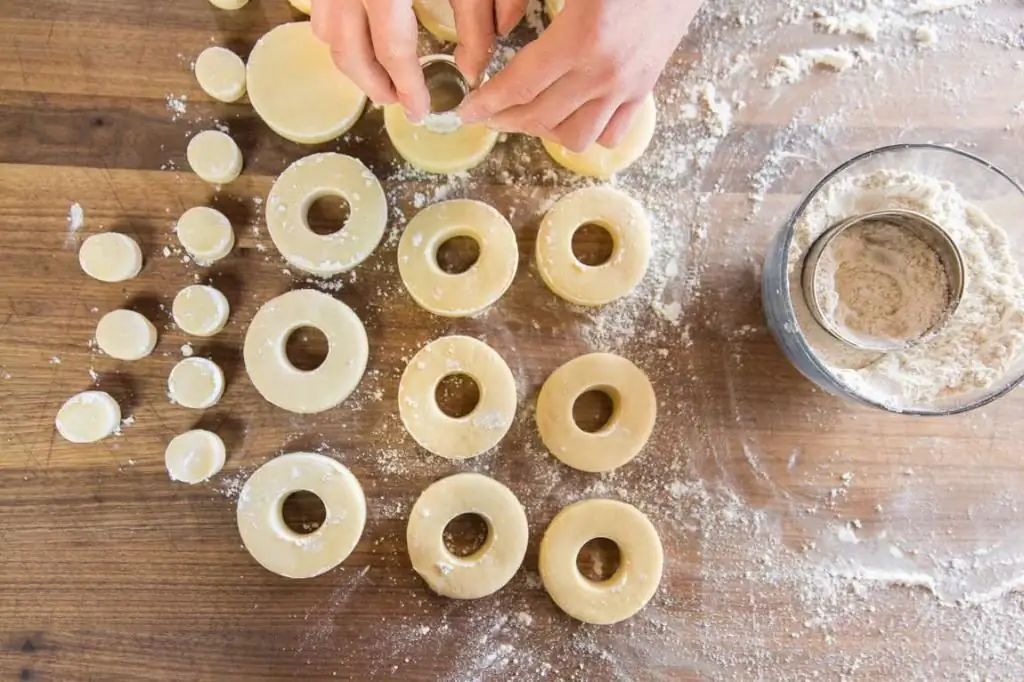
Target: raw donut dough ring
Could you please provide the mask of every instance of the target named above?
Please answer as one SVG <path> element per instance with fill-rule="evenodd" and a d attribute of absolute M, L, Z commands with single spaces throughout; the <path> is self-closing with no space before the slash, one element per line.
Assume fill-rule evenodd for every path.
<path fill-rule="evenodd" d="M 545 382 L 538 397 L 536 412 L 538 428 L 545 447 L 563 463 L 578 470 L 595 473 L 614 470 L 633 459 L 645 445 L 650 436 L 656 419 L 657 401 L 652 385 L 643 371 L 624 358 L 609 353 L 593 353 L 576 358 L 558 368 Z M 573 406 L 580 395 L 593 390 L 602 391 L 613 400 L 613 414 L 605 426 L 593 433 L 584 432 L 573 419 Z"/>
<path fill-rule="evenodd" d="M 243 543 L 253 558 L 267 570 L 289 578 L 312 578 L 334 568 L 350 555 L 362 535 L 366 514 L 365 498 L 359 482 L 347 468 L 331 458 L 314 453 L 299 452 L 279 456 L 262 465 L 246 482 L 239 495 L 236 515 L 238 527 Z M 283 503 L 291 494 L 306 490 L 321 499 L 326 511 L 325 521 L 317 530 L 305 535 L 295 533 L 285 524 L 282 514 Z"/>
<path fill-rule="evenodd" d="M 217 364 L 208 359 L 199 357 L 190 357 L 182 360 L 171 370 L 168 380 L 168 396 L 172 402 L 190 409 L 206 409 L 217 404 L 224 393 L 225 383 L 223 372 Z"/>
<path fill-rule="evenodd" d="M 455 43 L 459 41 L 456 29 L 455 17 L 450 0 L 413 0 L 413 8 L 420 23 L 425 29 L 441 41 Z"/>
<path fill-rule="evenodd" d="M 180 243 L 197 265 L 208 266 L 228 255 L 234 246 L 234 233 L 230 222 L 226 216 L 218 210 L 204 206 L 196 206 L 183 213 L 176 224 L 175 231 Z"/>
<path fill-rule="evenodd" d="M 188 162 L 193 171 L 202 179 L 210 184 L 219 185 L 232 183 L 240 174 L 243 166 L 243 159 L 239 147 L 229 135 L 218 130 L 207 130 L 197 134 L 189 141 L 186 152 Z"/>
<path fill-rule="evenodd" d="M 518 264 L 518 249 L 514 231 L 506 219 L 492 207 L 481 202 L 463 199 L 447 201 L 429 206 L 417 214 L 408 224 L 399 243 L 398 262 L 402 280 L 413 299 L 422 307 L 430 312 L 447 317 L 463 317 L 476 314 L 494 303 L 507 291 L 515 275 Z M 437 250 L 447 241 L 457 237 L 469 237 L 479 245 L 479 258 L 467 271 L 457 274 L 445 273 L 437 264 Z"/>
<path fill-rule="evenodd" d="M 275 245 L 289 263 L 305 272 L 324 277 L 348 271 L 370 256 L 383 237 L 387 220 L 387 200 L 379 181 L 361 161 L 352 157 L 334 153 L 319 153 L 300 159 L 287 168 L 276 180 L 269 194 L 266 209 L 267 226 Z M 342 197 L 348 204 L 351 211 L 343 229 L 329 235 L 318 235 L 309 228 L 308 211 L 316 200 L 326 196 Z"/>
<path fill-rule="evenodd" d="M 172 316 L 178 327 L 188 334 L 200 337 L 211 337 L 220 332 L 226 324 L 230 313 L 230 307 L 227 299 L 222 292 L 210 286 L 204 285 L 191 285 L 179 291 L 172 304 Z"/>
<path fill-rule="evenodd" d="M 137 276 L 141 270 L 143 263 L 143 255 L 137 242 L 130 237 L 117 232 L 107 232 L 90 236 L 83 243 L 79 251 L 79 263 L 85 273 L 97 280 L 110 283 L 126 281 Z"/>
<path fill-rule="evenodd" d="M 135 361 L 151 355 L 158 339 L 156 327 L 140 313 L 125 309 L 118 309 L 109 312 L 102 317 L 97 326 L 95 337 L 98 347 L 111 358 L 127 361 Z"/>
<path fill-rule="evenodd" d="M 203 50 L 195 61 L 194 71 L 197 81 L 204 92 L 218 101 L 229 103 L 235 102 L 243 97 L 246 91 L 246 66 L 239 56 L 227 48 L 216 46 L 212 46 Z"/>
<path fill-rule="evenodd" d="M 221 471 L 226 459 L 226 449 L 222 439 L 216 434 L 207 430 L 195 429 L 175 436 L 168 444 L 165 450 L 165 465 L 171 480 L 192 484 L 202 483 Z"/>
<path fill-rule="evenodd" d="M 460 473 L 435 482 L 422 493 L 412 508 L 407 529 L 407 545 L 413 568 L 427 583 L 433 591 L 443 596 L 460 599 L 476 599 L 492 594 L 508 583 L 521 566 L 527 549 L 528 525 L 524 508 L 513 493 L 504 485 L 488 477 L 474 473 Z M 443 537 L 444 530 L 450 521 L 463 514 L 477 514 L 486 521 L 488 532 L 483 546 L 471 555 L 462 557 L 454 555 L 447 549 Z"/>
<path fill-rule="evenodd" d="M 70 398 L 62 406 L 55 417 L 55 427 L 63 438 L 72 443 L 90 443 L 97 442 L 116 432 L 121 422 L 121 412 L 119 404 L 108 393 L 101 391 L 85 391 Z"/>
<path fill-rule="evenodd" d="M 657 531 L 645 515 L 630 504 L 606 499 L 592 499 L 575 503 L 563 509 L 550 523 L 541 541 L 539 555 L 539 571 L 546 590 L 556 605 L 573 618 L 584 622 L 604 625 L 616 623 L 634 615 L 645 606 L 657 590 L 663 570 L 663 550 Z M 586 543 L 597 538 L 606 538 L 615 542 L 620 551 L 620 567 L 610 579 L 599 582 L 590 581 L 579 572 L 576 562 L 579 552 Z"/>
<path fill-rule="evenodd" d="M 398 396 L 400 417 L 407 431 L 420 446 L 437 455 L 451 459 L 465 459 L 477 456 L 497 445 L 510 428 L 515 415 L 517 400 L 515 380 L 508 366 L 498 353 L 479 340 L 464 336 L 449 336 L 432 341 L 421 349 L 409 362 L 399 383 Z M 466 374 L 479 386 L 479 401 L 473 411 L 461 418 L 453 418 L 444 413 L 437 404 L 435 395 L 436 387 L 443 378 L 455 374 Z"/>
<path fill-rule="evenodd" d="M 355 84 L 335 67 L 327 44 L 321 42 L 312 33 L 309 21 L 300 21 L 277 26 L 258 40 L 249 57 L 247 65 L 247 84 L 250 101 L 259 116 L 274 132 L 288 140 L 302 144 L 317 144 L 335 139 L 349 130 L 361 116 L 367 99 Z"/>
<path fill-rule="evenodd" d="M 256 313 L 246 333 L 243 351 L 245 366 L 253 385 L 267 401 L 283 409 L 297 413 L 318 413 L 336 406 L 348 397 L 358 384 L 365 370 L 368 358 L 368 342 L 364 326 L 355 313 L 345 304 L 319 291 L 306 289 L 288 292 L 269 301 Z M 292 332 L 305 325 L 319 329 L 327 339 L 329 348 L 327 357 L 318 368 L 308 371 L 296 369 L 287 358 L 285 346 Z"/>
<path fill-rule="evenodd" d="M 650 227 L 643 208 L 629 196 L 611 187 L 589 187 L 575 191 L 559 200 L 546 214 L 539 229 L 536 244 L 536 256 L 539 273 L 546 284 L 557 295 L 575 304 L 587 306 L 604 305 L 629 294 L 644 276 L 651 256 Z M 601 225 L 613 239 L 613 251 L 608 261 L 598 266 L 585 266 L 573 254 L 572 237 L 580 227 L 589 223 Z"/>

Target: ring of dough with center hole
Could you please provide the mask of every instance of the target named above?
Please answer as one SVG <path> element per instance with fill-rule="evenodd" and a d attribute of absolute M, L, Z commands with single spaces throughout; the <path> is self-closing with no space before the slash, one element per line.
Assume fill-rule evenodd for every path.
<path fill-rule="evenodd" d="M 207 430 L 195 429 L 175 436 L 168 444 L 165 450 L 165 465 L 171 480 L 192 484 L 202 483 L 221 471 L 226 460 L 226 449 L 222 439 L 216 434 Z"/>
<path fill-rule="evenodd" d="M 235 241 L 233 229 L 227 217 L 218 210 L 204 206 L 196 206 L 183 213 L 176 224 L 175 231 L 181 245 L 197 265 L 208 266 L 228 255 L 234 246 Z"/>
<path fill-rule="evenodd" d="M 301 12 L 307 15 L 310 15 L 312 10 L 312 0 L 289 0 L 290 4 L 296 9 Z"/>
<path fill-rule="evenodd" d="M 229 103 L 239 100 L 246 93 L 246 67 L 240 57 L 229 49 L 217 46 L 212 46 L 203 50 L 196 60 L 194 70 L 197 81 L 204 92 L 219 101 Z"/>
<path fill-rule="evenodd" d="M 647 604 L 657 590 L 663 571 L 663 549 L 657 531 L 647 517 L 633 506 L 622 502 L 604 499 L 589 499 L 570 505 L 557 514 L 545 531 L 539 549 L 539 570 L 544 587 L 556 605 L 573 618 L 588 623 L 606 625 L 624 620 L 634 615 Z M 577 558 L 585 543 L 597 538 L 606 538 L 617 544 L 620 554 L 619 568 L 610 579 L 598 582 L 588 580 L 577 568 Z"/>
<path fill-rule="evenodd" d="M 136 277 L 141 270 L 143 263 L 143 255 L 137 242 L 130 237 L 116 232 L 108 232 L 90 236 L 83 243 L 79 251 L 79 263 L 84 272 L 95 279 L 105 282 L 122 282 Z"/>
<path fill-rule="evenodd" d="M 465 336 L 448 336 L 430 342 L 411 359 L 400 380 L 398 394 L 400 417 L 407 431 L 420 446 L 437 455 L 451 459 L 465 459 L 477 456 L 496 446 L 511 427 L 515 415 L 517 400 L 515 379 L 508 366 L 498 353 L 481 341 Z M 454 418 L 444 413 L 437 404 L 435 392 L 440 380 L 455 374 L 465 374 L 475 381 L 479 389 L 479 400 L 475 408 L 464 417 Z"/>
<path fill-rule="evenodd" d="M 172 368 L 168 380 L 168 397 L 174 403 L 190 409 L 206 409 L 217 404 L 223 395 L 225 384 L 223 372 L 218 365 L 209 359 L 198 357 L 190 357 L 182 360 Z"/>
<path fill-rule="evenodd" d="M 320 153 L 300 159 L 287 168 L 275 182 L 269 194 L 266 209 L 267 226 L 274 244 L 290 264 L 308 273 L 325 277 L 348 271 L 370 256 L 383 237 L 387 221 L 387 200 L 379 180 L 361 161 L 352 157 L 334 153 Z M 318 235 L 309 228 L 308 212 L 314 201 L 327 195 L 343 198 L 349 206 L 349 216 L 342 229 L 330 235 Z"/>
<path fill-rule="evenodd" d="M 563 463 L 578 470 L 595 473 L 614 470 L 633 459 L 645 445 L 650 436 L 656 419 L 657 401 L 652 385 L 645 373 L 628 360 L 608 353 L 593 353 L 576 358 L 558 368 L 545 382 L 538 397 L 536 412 L 538 428 L 545 447 Z M 602 428 L 592 434 L 582 430 L 573 419 L 573 408 L 577 398 L 589 391 L 600 391 L 612 398 L 613 414 Z"/>
<path fill-rule="evenodd" d="M 109 356 L 116 359 L 128 361 L 139 360 L 151 354 L 156 345 L 158 336 L 155 326 L 140 313 L 125 309 L 117 309 L 109 312 L 102 317 L 97 326 L 95 337 L 98 347 Z"/>
<path fill-rule="evenodd" d="M 399 243 L 398 254 L 399 269 L 403 282 L 413 299 L 426 310 L 446 317 L 462 317 L 476 314 L 494 303 L 506 292 L 513 280 L 518 264 L 518 249 L 514 231 L 506 219 L 489 205 L 474 200 L 452 200 L 432 205 L 419 212 L 408 224 Z M 457 274 L 449 274 L 440 268 L 437 261 L 437 252 L 441 245 L 455 237 L 470 237 L 479 246 L 479 258 L 467 271 Z"/>
<path fill-rule="evenodd" d="M 243 159 L 239 147 L 229 135 L 218 130 L 207 130 L 197 134 L 189 141 L 186 152 L 187 161 L 194 172 L 202 179 L 210 184 L 219 185 L 231 183 L 240 175 L 243 165 Z"/>
<path fill-rule="evenodd" d="M 433 591 L 443 596 L 460 599 L 476 599 L 492 594 L 507 584 L 521 566 L 527 549 L 528 527 L 525 510 L 514 494 L 504 485 L 486 476 L 474 473 L 460 473 L 435 482 L 422 493 L 412 508 L 407 529 L 407 544 L 412 566 Z M 470 555 L 461 557 L 452 554 L 445 545 L 443 534 L 448 523 L 462 514 L 476 514 L 483 518 L 487 526 L 487 537 L 482 547 Z"/>
<path fill-rule="evenodd" d="M 204 285 L 191 285 L 179 291 L 172 304 L 172 316 L 178 327 L 188 334 L 200 337 L 214 336 L 224 328 L 230 313 L 230 307 L 227 299 L 222 292 L 210 286 Z"/>
<path fill-rule="evenodd" d="M 366 516 L 365 498 L 359 482 L 347 468 L 333 459 L 319 454 L 301 452 L 282 455 L 269 461 L 258 469 L 245 483 L 239 495 L 236 514 L 239 532 L 246 548 L 254 559 L 267 570 L 289 578 L 312 578 L 334 568 L 349 556 L 362 535 Z M 307 491 L 320 498 L 326 512 L 325 522 L 316 530 L 306 535 L 295 533 L 286 525 L 282 513 L 284 502 L 292 493 Z"/>
<path fill-rule="evenodd" d="M 245 6 L 248 2 L 248 0 L 209 0 L 212 5 L 220 9 L 227 10 L 238 10 Z"/>
<path fill-rule="evenodd" d="M 94 390 L 80 393 L 67 400 L 56 414 L 55 425 L 57 430 L 64 439 L 72 443 L 90 443 L 97 442 L 116 432 L 121 422 L 121 412 L 119 404 L 108 393 Z"/>
<path fill-rule="evenodd" d="M 642 102 L 620 143 L 615 148 L 607 148 L 596 142 L 582 152 L 574 152 L 554 142 L 542 140 L 543 146 L 551 157 L 560 165 L 571 171 L 581 175 L 605 179 L 630 166 L 643 155 L 653 138 L 657 119 L 655 99 L 650 93 Z"/>
<path fill-rule="evenodd" d="M 651 255 L 650 227 L 643 208 L 629 196 L 611 187 L 588 187 L 576 191 L 560 199 L 545 215 L 538 232 L 536 244 L 537 266 L 542 279 L 555 294 L 575 304 L 587 306 L 601 306 L 628 295 L 645 275 Z M 572 240 L 577 230 L 585 224 L 597 224 L 609 233 L 614 244 L 610 259 L 601 265 L 589 266 L 580 262 L 573 253 Z"/>
<path fill-rule="evenodd" d="M 266 303 L 255 315 L 246 333 L 243 352 L 246 369 L 253 384 L 267 401 L 283 409 L 297 413 L 318 413 L 336 406 L 351 394 L 363 376 L 368 358 L 368 342 L 365 328 L 356 314 L 345 304 L 320 291 L 306 289 L 288 292 Z M 286 356 L 286 343 L 291 333 L 303 326 L 313 327 L 321 331 L 328 341 L 328 353 L 323 363 L 315 370 L 305 371 L 295 368 Z"/>
<path fill-rule="evenodd" d="M 458 35 L 456 29 L 455 15 L 450 0 L 413 0 L 413 8 L 420 23 L 425 29 L 441 41 L 458 43 Z"/>
<path fill-rule="evenodd" d="M 367 97 L 352 81 L 335 67 L 328 45 L 318 40 L 312 32 L 308 21 L 279 25 L 259 39 L 250 54 L 247 65 L 247 85 L 250 102 L 261 119 L 277 134 L 291 141 L 302 144 L 318 144 L 341 136 L 353 126 L 362 114 Z"/>

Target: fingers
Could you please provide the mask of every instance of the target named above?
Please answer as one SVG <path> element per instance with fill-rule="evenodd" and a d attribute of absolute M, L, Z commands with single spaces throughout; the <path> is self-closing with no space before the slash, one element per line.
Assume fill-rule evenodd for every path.
<path fill-rule="evenodd" d="M 399 99 L 415 122 L 429 113 L 429 95 L 417 55 L 418 26 L 410 2 L 397 0 L 361 0 L 369 20 L 370 35 L 376 59 L 389 75 Z"/>
<path fill-rule="evenodd" d="M 318 0 L 313 3 L 314 18 L 318 11 L 325 12 L 320 19 L 329 23 L 317 30 L 325 31 L 331 36 L 332 58 L 336 66 L 351 79 L 376 104 L 391 104 L 399 100 L 390 76 L 376 58 L 372 44 L 368 19 L 361 0 L 334 0 L 330 2 Z M 328 6 L 332 8 L 330 12 L 320 9 Z"/>
<path fill-rule="evenodd" d="M 495 7 L 493 2 L 477 0 L 452 0 L 459 42 L 455 52 L 456 64 L 464 76 L 474 85 L 478 82 L 480 76 L 490 60 L 495 38 Z"/>
<path fill-rule="evenodd" d="M 335 10 L 340 7 L 340 3 L 329 0 L 319 0 L 313 4 L 311 15 L 311 29 L 314 35 L 321 41 L 329 44 L 333 42 L 332 39 L 333 31 L 332 26 L 336 24 L 335 17 Z"/>
<path fill-rule="evenodd" d="M 527 0 L 496 0 L 496 24 L 499 35 L 506 35 L 512 31 L 520 22 L 524 17 L 527 4 Z"/>
<path fill-rule="evenodd" d="M 519 51 L 509 64 L 468 96 L 459 109 L 460 118 L 467 123 L 484 121 L 513 106 L 528 104 L 566 73 L 569 66 L 569 61 L 554 58 L 553 52 L 557 47 L 557 42 L 552 45 L 542 37 Z"/>
<path fill-rule="evenodd" d="M 570 116 L 552 131 L 554 140 L 563 146 L 574 152 L 582 152 L 592 145 L 606 127 L 618 108 L 616 103 L 608 99 L 596 99 L 588 102 L 578 109 Z"/>
<path fill-rule="evenodd" d="M 619 145 L 628 131 L 637 111 L 641 105 L 642 99 L 626 102 L 619 107 L 609 121 L 603 132 L 598 137 L 597 142 L 607 148 L 613 148 Z"/>
<path fill-rule="evenodd" d="M 594 85 L 590 78 L 575 72 L 564 76 L 538 95 L 532 102 L 507 108 L 490 118 L 487 123 L 490 127 L 509 132 L 523 132 L 554 141 L 556 128 L 594 97 Z"/>

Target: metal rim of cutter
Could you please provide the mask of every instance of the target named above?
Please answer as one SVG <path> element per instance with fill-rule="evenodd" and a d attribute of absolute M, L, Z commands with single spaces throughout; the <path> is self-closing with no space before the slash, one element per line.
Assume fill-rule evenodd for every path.
<path fill-rule="evenodd" d="M 438 114 L 456 110 L 471 89 L 468 81 L 458 68 L 450 55 L 433 55 L 421 59 L 421 67 L 430 97 L 431 113 Z M 456 89 L 458 93 L 457 97 L 453 95 Z M 435 93 L 439 96 L 435 102 Z"/>

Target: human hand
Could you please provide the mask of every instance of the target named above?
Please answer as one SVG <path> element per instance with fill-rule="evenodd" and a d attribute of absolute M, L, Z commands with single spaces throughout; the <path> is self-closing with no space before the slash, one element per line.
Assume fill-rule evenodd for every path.
<path fill-rule="evenodd" d="M 506 35 L 518 25 L 525 13 L 528 0 L 451 0 L 459 41 L 454 56 L 459 69 L 472 85 L 476 84 L 491 58 L 497 34 Z"/>

